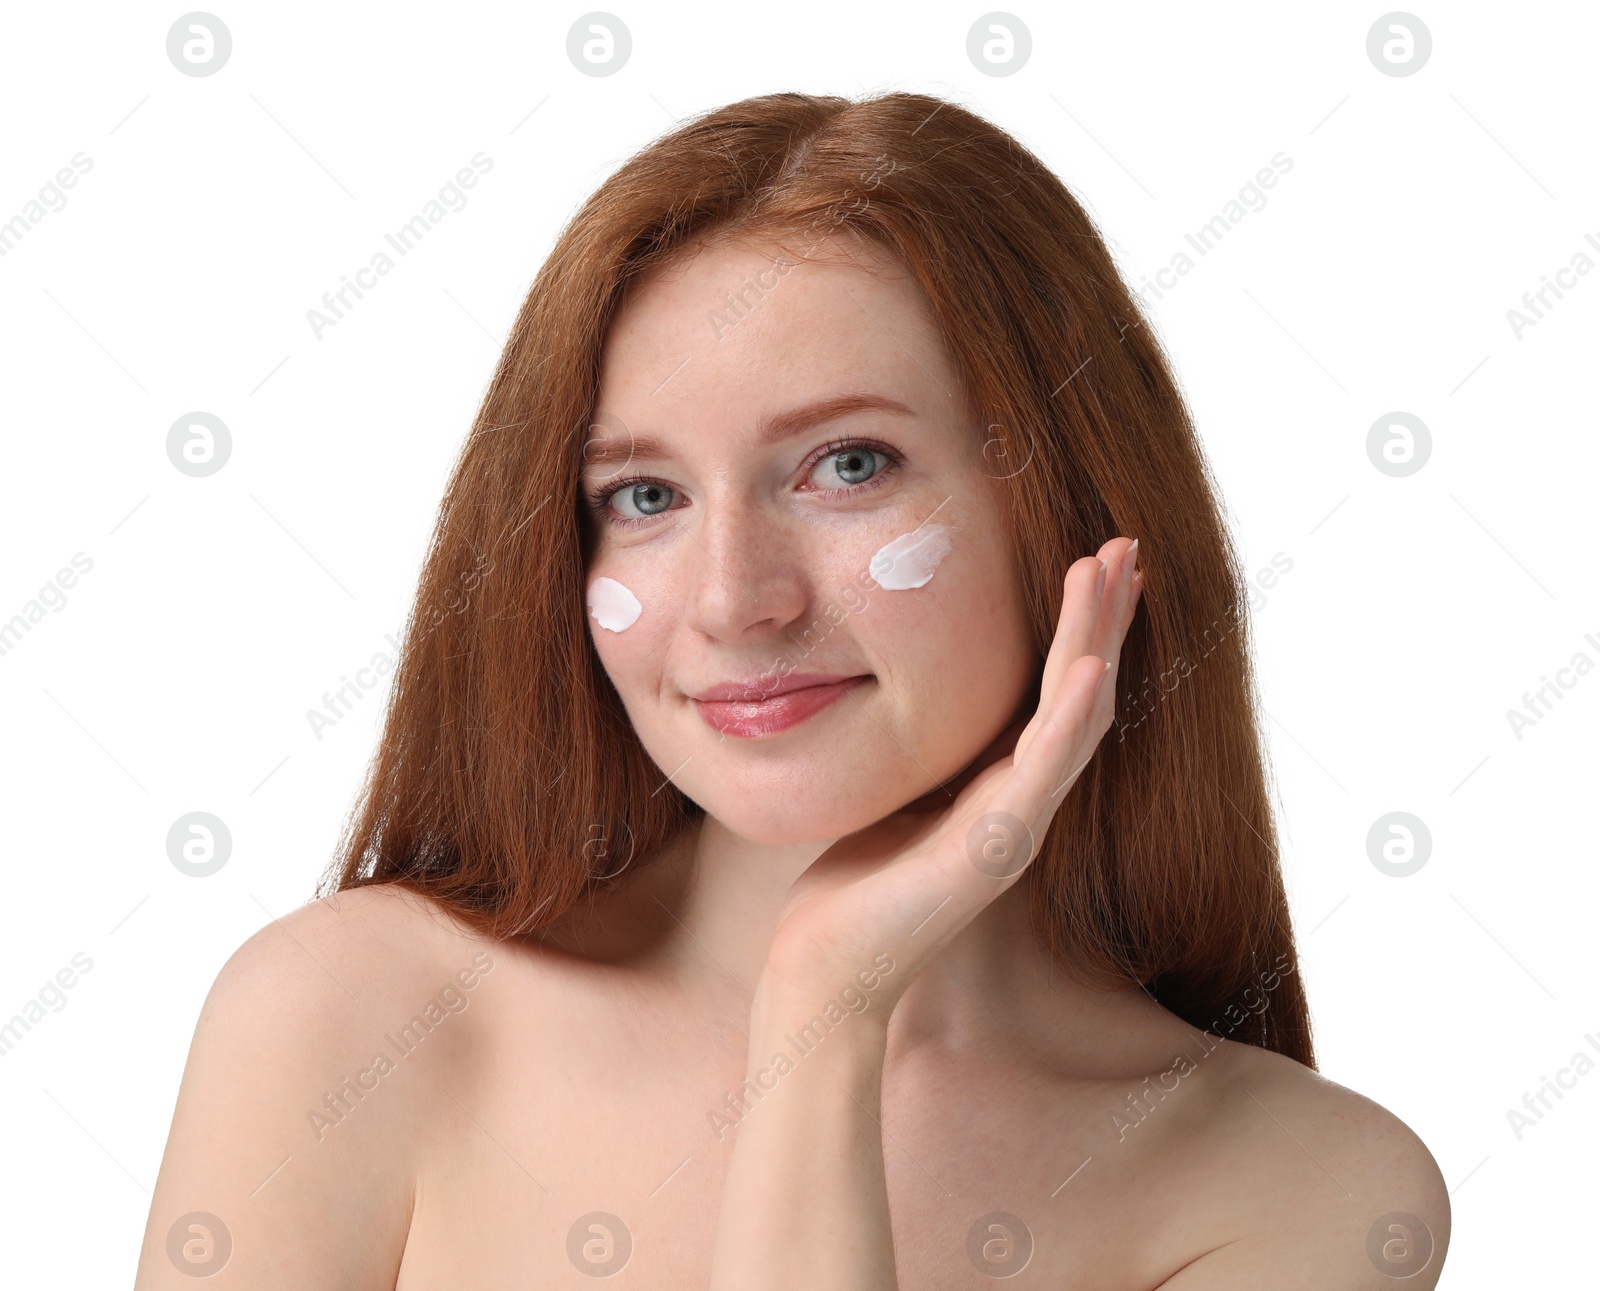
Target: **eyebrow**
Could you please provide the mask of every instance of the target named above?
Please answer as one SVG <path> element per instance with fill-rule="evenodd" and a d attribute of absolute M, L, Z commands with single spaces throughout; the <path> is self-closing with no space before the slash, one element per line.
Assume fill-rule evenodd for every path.
<path fill-rule="evenodd" d="M 755 443 L 762 446 L 775 444 L 818 426 L 856 412 L 874 410 L 914 416 L 914 410 L 898 400 L 872 392 L 846 392 L 765 417 L 758 424 L 754 438 Z M 610 439 L 591 441 L 585 447 L 583 467 L 591 467 L 632 460 L 660 461 L 673 455 L 665 441 L 653 435 L 638 434 L 626 440 Z"/>

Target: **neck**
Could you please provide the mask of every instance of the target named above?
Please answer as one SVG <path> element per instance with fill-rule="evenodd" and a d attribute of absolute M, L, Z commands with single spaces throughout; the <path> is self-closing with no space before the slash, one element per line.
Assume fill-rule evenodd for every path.
<path fill-rule="evenodd" d="M 1143 1047 L 1154 1030 L 1166 1031 L 1173 1020 L 1136 985 L 1113 991 L 1091 990 L 1066 973 L 1031 932 L 1027 880 L 1013 884 L 962 930 L 916 978 L 896 1005 L 889 1032 L 890 1057 L 921 1049 L 992 1056 L 1023 1053 L 1085 1071 L 1118 1062 L 1129 1046 Z M 679 981 L 719 992 L 725 989 L 747 1002 L 760 976 L 783 904 L 792 883 L 826 850 L 830 843 L 762 844 L 738 837 L 708 815 L 663 862 L 660 880 L 640 897 L 668 930 L 658 948 Z"/>

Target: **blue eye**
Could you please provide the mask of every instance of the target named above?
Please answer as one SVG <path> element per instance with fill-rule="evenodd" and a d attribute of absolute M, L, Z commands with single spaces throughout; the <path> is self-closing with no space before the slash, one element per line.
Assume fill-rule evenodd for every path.
<path fill-rule="evenodd" d="M 851 441 L 829 442 L 807 477 L 813 492 L 842 498 L 874 490 L 889 482 L 900 460 L 895 451 L 875 442 Z M 626 529 L 647 525 L 654 518 L 675 508 L 679 494 L 673 487 L 653 478 L 631 477 L 613 483 L 585 501 L 586 505 L 610 526 Z"/>
<path fill-rule="evenodd" d="M 837 451 L 819 462 L 813 473 L 813 479 L 820 472 L 837 472 L 836 477 L 849 487 L 865 483 L 883 469 L 874 459 L 888 460 L 885 454 L 864 444 L 855 444 Z M 825 489 L 832 488 L 824 479 L 817 482 Z"/>
<path fill-rule="evenodd" d="M 610 494 L 609 498 L 637 508 L 637 512 L 630 512 L 625 507 L 620 511 L 624 518 L 646 517 L 655 515 L 670 509 L 675 492 L 669 486 L 653 481 L 646 481 L 619 488 Z"/>

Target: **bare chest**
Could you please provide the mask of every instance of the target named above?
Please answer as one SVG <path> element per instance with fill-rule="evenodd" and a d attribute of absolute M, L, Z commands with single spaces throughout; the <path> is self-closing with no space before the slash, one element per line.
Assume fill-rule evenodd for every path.
<path fill-rule="evenodd" d="M 678 1025 L 621 1011 L 539 1032 L 489 1029 L 475 1035 L 419 1145 L 416 1202 L 396 1291 L 442 1286 L 577 1287 L 627 1271 L 630 1284 L 672 1291 L 709 1285 L 723 1187 L 746 1102 L 744 1033 L 737 1026 Z M 1019 1287 L 1151 1287 L 1159 1280 L 1166 1216 L 1195 1196 L 1177 1114 L 1139 1127 L 1145 1138 L 1115 1128 L 1121 1094 L 1113 1088 L 1046 1080 L 1004 1065 L 970 1066 L 922 1059 L 886 1066 L 879 1120 L 900 1285 L 908 1290 L 987 1286 L 1002 1277 Z"/>

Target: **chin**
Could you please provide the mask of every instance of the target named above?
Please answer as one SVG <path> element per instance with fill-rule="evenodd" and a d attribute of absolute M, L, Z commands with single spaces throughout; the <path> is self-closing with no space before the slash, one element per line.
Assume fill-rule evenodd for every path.
<path fill-rule="evenodd" d="M 774 846 L 833 841 L 866 826 L 888 811 L 874 815 L 826 813 L 807 809 L 804 802 L 783 809 L 753 812 L 739 804 L 704 804 L 708 813 L 731 833 L 752 843 Z"/>
<path fill-rule="evenodd" d="M 684 792 L 729 832 L 752 843 L 773 846 L 818 842 L 830 842 L 860 830 L 895 811 L 902 800 L 887 792 L 863 793 L 859 782 L 849 786 L 824 784 L 809 792 L 791 787 L 781 790 L 752 786 L 744 791 L 725 781 L 703 795 L 684 785 Z M 832 805 L 847 797 L 852 805 L 848 811 Z"/>
<path fill-rule="evenodd" d="M 994 735 L 948 719 L 895 725 L 896 736 L 886 736 L 884 726 L 837 707 L 773 739 L 719 739 L 706 728 L 689 733 L 666 725 L 640 733 L 646 750 L 659 768 L 680 768 L 672 778 L 677 788 L 733 835 L 759 845 L 776 846 L 833 841 L 873 825 L 931 791 L 961 769 Z"/>

